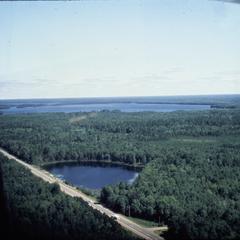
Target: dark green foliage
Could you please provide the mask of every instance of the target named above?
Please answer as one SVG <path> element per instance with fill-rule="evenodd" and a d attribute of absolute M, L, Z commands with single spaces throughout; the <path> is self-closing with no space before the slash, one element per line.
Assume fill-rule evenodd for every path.
<path fill-rule="evenodd" d="M 51 161 L 72 160 L 103 160 L 120 161 L 129 164 L 144 164 L 157 157 L 163 141 L 182 136 L 193 138 L 206 137 L 211 138 L 224 137 L 227 135 L 240 136 L 240 111 L 236 110 L 225 110 L 213 111 L 187 112 L 159 113 L 129 113 L 113 112 L 85 113 L 73 113 L 69 114 L 57 113 L 0 116 L 0 146 L 1 146 L 28 162 L 37 164 Z"/>
<path fill-rule="evenodd" d="M 178 239 L 240 239 L 240 233 L 240 112 L 237 108 L 230 110 L 218 110 L 191 112 L 154 113 L 129 113 L 113 112 L 57 114 L 39 114 L 4 116 L 0 116 L 0 145 L 30 163 L 41 164 L 52 161 L 73 160 L 92 160 L 116 162 L 145 166 L 136 182 L 131 186 L 122 183 L 115 186 L 108 186 L 102 190 L 101 199 L 106 205 L 122 213 L 163 222 L 169 225 L 170 229 L 168 235 Z"/>
<path fill-rule="evenodd" d="M 10 220 L 9 228 L 11 232 L 8 232 L 9 235 L 13 234 L 19 238 L 28 239 L 82 239 L 80 240 L 91 239 L 135 239 L 121 228 L 116 222 L 104 215 L 89 207 L 86 203 L 79 199 L 70 197 L 62 193 L 59 188 L 59 185 L 46 183 L 34 176 L 22 166 L 12 160 L 8 160 L 0 154 L 0 163 L 2 168 L 4 196 L 6 200 L 4 209 L 8 211 L 7 216 Z"/>
<path fill-rule="evenodd" d="M 212 146 L 198 146 L 198 149 L 187 146 L 182 146 L 181 150 L 168 149 L 164 149 L 159 157 L 151 162 L 146 166 L 137 180 L 132 186 L 121 184 L 114 186 L 109 186 L 102 189 L 101 200 L 110 207 L 118 211 L 128 214 L 127 208 L 131 208 L 131 215 L 155 220 L 159 219 L 170 227 L 170 233 L 174 236 L 183 239 L 239 239 L 240 235 L 240 165 L 239 157 L 240 155 L 240 146 L 234 145 L 226 147 L 218 146 L 213 151 Z"/>

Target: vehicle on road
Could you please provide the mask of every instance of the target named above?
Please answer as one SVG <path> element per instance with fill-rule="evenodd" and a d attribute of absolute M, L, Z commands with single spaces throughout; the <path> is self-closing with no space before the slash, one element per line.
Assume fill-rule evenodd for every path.
<path fill-rule="evenodd" d="M 115 220 L 118 220 L 119 219 L 119 215 L 115 214 L 114 213 L 111 217 Z"/>

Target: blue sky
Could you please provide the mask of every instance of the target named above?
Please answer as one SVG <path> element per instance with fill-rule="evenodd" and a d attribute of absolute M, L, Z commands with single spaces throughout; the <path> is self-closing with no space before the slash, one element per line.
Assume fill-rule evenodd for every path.
<path fill-rule="evenodd" d="M 153 0 L 110 1 L 48 2 L 0 2 L 0 99 L 15 98 L 89 97 L 114 96 L 142 96 L 214 94 L 240 93 L 240 5 L 215 1 L 199 0 Z"/>

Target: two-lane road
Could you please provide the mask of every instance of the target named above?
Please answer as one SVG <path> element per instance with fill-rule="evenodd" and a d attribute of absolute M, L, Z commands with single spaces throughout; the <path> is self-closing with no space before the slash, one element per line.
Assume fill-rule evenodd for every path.
<path fill-rule="evenodd" d="M 94 203 L 92 199 L 74 187 L 70 186 L 66 184 L 61 180 L 53 176 L 53 175 L 46 171 L 35 166 L 26 163 L 15 156 L 0 148 L 0 152 L 5 156 L 8 158 L 16 161 L 30 170 L 33 174 L 50 183 L 52 183 L 56 182 L 59 184 L 61 191 L 73 197 L 78 197 L 82 199 L 87 202 L 89 206 L 99 211 L 103 214 L 105 214 L 110 217 L 112 217 L 123 227 L 140 237 L 147 240 L 163 240 L 163 238 L 159 236 L 150 230 L 143 227 L 131 221 L 125 217 L 114 212 L 103 206 L 104 205 Z"/>

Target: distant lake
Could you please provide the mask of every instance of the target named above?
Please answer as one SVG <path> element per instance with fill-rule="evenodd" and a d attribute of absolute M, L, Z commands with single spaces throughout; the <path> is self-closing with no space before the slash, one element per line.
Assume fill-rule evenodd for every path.
<path fill-rule="evenodd" d="M 203 110 L 207 110 L 211 108 L 211 105 L 191 104 L 173 104 L 151 103 L 85 103 L 83 104 L 60 104 L 58 105 L 48 104 L 32 106 L 26 106 L 22 107 L 12 106 L 8 108 L 4 109 L 0 109 L 3 114 L 9 114 L 32 113 L 56 112 L 63 112 L 67 113 L 74 112 L 88 112 L 106 110 L 118 110 L 124 112 L 140 112 L 144 111 L 163 112 L 168 112 L 184 110 L 184 111 Z"/>
<path fill-rule="evenodd" d="M 47 167 L 48 171 L 57 177 L 79 187 L 83 187 L 91 189 L 100 189 L 105 186 L 111 184 L 115 184 L 121 182 L 125 182 L 130 184 L 137 178 L 138 174 L 136 171 L 131 170 L 118 166 L 100 166 L 92 165 L 66 164 L 61 164 L 59 165 L 52 165 Z"/>

